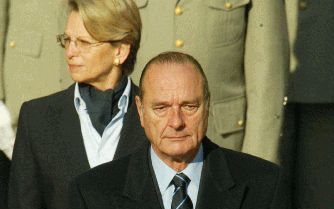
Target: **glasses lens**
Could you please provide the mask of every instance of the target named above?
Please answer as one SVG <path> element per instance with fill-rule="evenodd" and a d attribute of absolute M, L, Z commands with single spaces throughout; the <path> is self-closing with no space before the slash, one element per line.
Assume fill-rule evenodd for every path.
<path fill-rule="evenodd" d="M 96 46 L 103 44 L 105 42 L 96 42 L 94 43 L 78 38 L 75 40 L 73 40 L 76 47 L 81 51 L 86 52 L 84 51 L 89 51 L 90 48 Z M 65 48 L 66 49 L 68 48 L 71 42 L 71 38 L 65 34 L 61 34 L 57 35 L 57 41 L 61 47 Z"/>
<path fill-rule="evenodd" d="M 61 35 L 57 35 L 57 41 L 60 45 L 61 47 L 65 48 L 65 34 L 59 34 Z"/>

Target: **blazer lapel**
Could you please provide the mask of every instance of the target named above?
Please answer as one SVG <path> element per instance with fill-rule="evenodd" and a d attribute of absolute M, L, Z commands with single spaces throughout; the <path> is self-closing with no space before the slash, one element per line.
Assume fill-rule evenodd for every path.
<path fill-rule="evenodd" d="M 235 183 L 229 170 L 227 162 L 223 152 L 214 144 L 207 139 L 203 140 L 204 154 L 204 163 L 201 180 L 196 209 L 239 209 L 245 194 L 246 185 L 238 185 Z M 154 181 L 155 176 L 150 166 L 149 151 L 149 146 L 143 146 L 140 150 L 131 156 L 128 166 L 128 173 L 122 196 L 118 201 L 119 208 L 136 209 L 164 209 L 159 199 L 161 200 L 161 196 L 158 188 L 155 186 Z"/>
<path fill-rule="evenodd" d="M 62 159 L 68 159 L 67 165 L 69 165 L 67 170 L 76 176 L 78 173 L 82 173 L 90 168 L 84 145 L 79 118 L 74 106 L 74 93 L 75 83 L 66 89 L 60 97 L 61 104 L 57 106 L 53 106 L 51 113 L 54 119 L 54 135 L 57 139 L 57 143 L 64 156 Z M 139 117 L 137 113 L 136 106 L 134 102 L 134 98 L 137 93 L 138 89 L 135 85 L 132 84 L 131 89 L 131 95 L 128 112 L 125 117 L 119 143 L 117 147 L 114 159 L 116 159 L 131 153 L 145 142 L 148 143 L 146 139 L 144 131 L 141 127 Z"/>
<path fill-rule="evenodd" d="M 68 159 L 68 171 L 71 171 L 71 174 L 76 176 L 78 173 L 82 173 L 90 168 L 85 149 L 83 142 L 83 139 L 81 131 L 80 122 L 79 118 L 74 106 L 74 84 L 65 91 L 62 99 L 63 103 L 59 110 L 59 117 L 57 122 L 56 120 L 56 124 L 60 124 L 55 127 L 55 132 L 59 137 L 59 145 L 64 152 L 65 157 L 61 159 Z"/>
<path fill-rule="evenodd" d="M 203 140 L 204 156 L 204 164 L 202 172 L 201 181 L 199 191 L 197 204 L 196 209 L 236 209 L 240 208 L 245 191 L 246 185 L 237 185 L 234 181 L 231 174 L 224 154 L 218 146 L 214 144 L 207 139 Z"/>
<path fill-rule="evenodd" d="M 129 165 L 128 170 L 129 170 L 125 186 L 123 192 L 123 197 L 126 197 L 127 201 L 119 204 L 127 204 L 126 207 L 124 205 L 119 208 L 136 209 L 163 209 L 159 201 L 159 197 L 160 193 L 158 189 L 154 184 L 153 178 L 155 178 L 150 167 L 150 163 L 148 152 L 150 146 L 143 146 L 140 150 L 138 156 L 137 154 L 132 156 Z"/>

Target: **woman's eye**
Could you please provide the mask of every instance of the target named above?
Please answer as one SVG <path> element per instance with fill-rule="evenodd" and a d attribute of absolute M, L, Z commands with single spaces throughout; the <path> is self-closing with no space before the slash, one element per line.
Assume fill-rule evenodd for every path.
<path fill-rule="evenodd" d="M 91 45 L 91 43 L 87 41 L 83 40 L 78 40 L 80 39 L 77 40 L 81 46 L 87 46 Z"/>
<path fill-rule="evenodd" d="M 71 41 L 72 40 L 68 37 L 66 37 L 63 39 L 65 44 L 69 44 Z"/>

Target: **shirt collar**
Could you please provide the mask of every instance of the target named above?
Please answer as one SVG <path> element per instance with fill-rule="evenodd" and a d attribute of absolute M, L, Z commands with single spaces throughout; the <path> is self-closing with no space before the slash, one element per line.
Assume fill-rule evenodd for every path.
<path fill-rule="evenodd" d="M 79 90 L 79 86 L 77 81 L 75 85 L 74 96 L 74 104 L 77 111 L 78 113 L 80 109 L 84 109 L 84 110 L 86 109 L 86 105 L 80 94 Z"/>
<path fill-rule="evenodd" d="M 177 174 L 177 172 L 171 168 L 160 159 L 155 152 L 151 145 L 150 152 L 150 153 L 153 169 L 155 173 L 161 194 L 162 194 L 167 190 L 170 185 L 170 183 L 175 175 Z M 179 173 L 183 172 L 186 176 L 187 175 L 191 181 L 192 185 L 193 184 L 199 188 L 200 178 L 203 165 L 203 150 L 202 143 L 193 161 L 183 170 Z"/>
<path fill-rule="evenodd" d="M 119 107 L 120 112 L 126 113 L 129 102 L 130 93 L 131 89 L 131 80 L 128 76 L 128 80 L 127 85 L 123 92 L 123 93 L 118 102 L 118 109 Z M 80 110 L 86 110 L 86 104 L 84 100 L 82 98 L 80 94 L 78 82 L 77 81 L 75 85 L 74 96 L 74 105 L 78 113 L 79 111 Z"/>
<path fill-rule="evenodd" d="M 125 88 L 123 93 L 118 102 L 118 107 L 121 112 L 126 113 L 128 108 L 126 107 L 128 107 L 130 94 L 131 88 L 131 80 L 128 76 L 128 80 L 126 88 Z"/>

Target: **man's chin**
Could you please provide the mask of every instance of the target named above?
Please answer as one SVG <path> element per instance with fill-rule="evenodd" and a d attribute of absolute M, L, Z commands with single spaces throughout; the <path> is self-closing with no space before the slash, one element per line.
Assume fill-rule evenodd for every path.
<path fill-rule="evenodd" d="M 167 155 L 168 156 L 176 162 L 186 162 L 190 163 L 192 161 L 196 154 L 198 149 L 187 148 L 187 149 L 179 147 L 177 148 L 176 148 L 168 150 Z"/>

